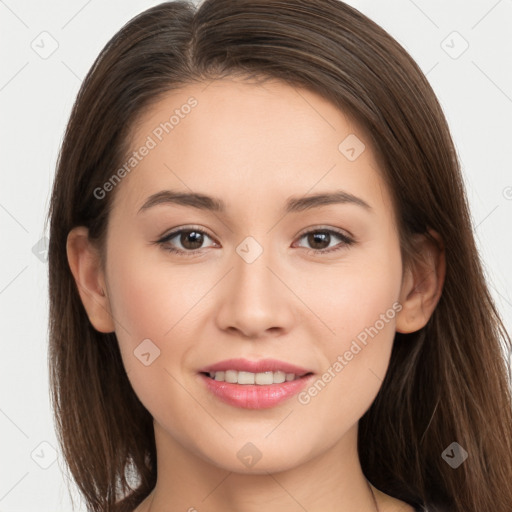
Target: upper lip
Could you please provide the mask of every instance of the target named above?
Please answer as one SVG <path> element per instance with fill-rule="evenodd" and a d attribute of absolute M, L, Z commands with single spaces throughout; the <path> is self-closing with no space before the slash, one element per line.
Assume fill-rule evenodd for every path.
<path fill-rule="evenodd" d="M 236 358 L 218 362 L 203 368 L 198 372 L 205 373 L 230 370 L 245 371 L 253 373 L 261 373 L 271 371 L 282 371 L 286 373 L 292 373 L 298 376 L 302 376 L 308 373 L 312 373 L 310 370 L 282 361 L 274 359 L 262 359 L 255 361 L 253 361 L 241 358 Z"/>

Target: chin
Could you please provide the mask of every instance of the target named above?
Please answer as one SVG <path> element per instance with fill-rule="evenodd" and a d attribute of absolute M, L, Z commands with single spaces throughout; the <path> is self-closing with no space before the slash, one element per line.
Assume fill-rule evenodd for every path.
<path fill-rule="evenodd" d="M 213 453 L 203 453 L 202 457 L 217 467 L 234 473 L 241 474 L 264 475 L 268 473 L 276 473 L 290 470 L 302 464 L 306 455 L 297 453 L 296 447 L 290 446 L 288 450 L 284 449 L 281 445 L 281 450 L 277 451 L 271 447 L 263 448 L 264 441 L 258 442 L 253 443 L 249 442 L 235 443 L 237 448 L 226 447 L 224 450 L 220 445 L 221 451 L 219 454 Z M 234 453 L 234 457 L 227 457 L 229 452 Z"/>

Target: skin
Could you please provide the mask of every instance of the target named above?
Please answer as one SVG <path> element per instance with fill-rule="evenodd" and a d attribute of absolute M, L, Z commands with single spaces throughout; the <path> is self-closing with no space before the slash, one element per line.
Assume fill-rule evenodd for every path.
<path fill-rule="evenodd" d="M 445 273 L 444 254 L 424 239 L 417 240 L 426 262 L 406 269 L 401 258 L 394 209 L 369 140 L 364 131 L 327 100 L 311 92 L 273 80 L 260 85 L 228 77 L 208 84 L 193 84 L 167 94 L 140 118 L 133 131 L 132 148 L 137 150 L 158 125 L 192 96 L 199 102 L 117 186 L 108 228 L 106 268 L 101 268 L 97 248 L 88 241 L 86 227 L 75 227 L 68 236 L 68 259 L 90 321 L 99 332 L 116 332 L 127 374 L 138 397 L 153 416 L 158 459 L 158 480 L 154 492 L 137 508 L 137 512 L 192 510 L 259 512 L 264 504 L 266 512 L 307 512 L 372 511 L 376 509 L 357 454 L 357 423 L 375 399 L 388 367 L 395 332 L 414 332 L 425 325 L 439 300 Z M 197 373 L 202 366 L 238 356 L 254 360 L 270 357 L 308 368 L 320 377 L 350 347 L 353 340 L 398 301 L 402 308 L 307 405 L 299 403 L 296 396 L 268 410 L 246 410 L 223 403 L 207 391 Z M 223 214 L 169 203 L 138 211 L 150 195 L 167 189 L 203 193 L 224 200 L 227 209 Z M 287 199 L 341 189 L 369 203 L 371 211 L 354 204 L 333 204 L 284 215 L 282 210 Z M 198 227 L 207 233 L 194 257 L 176 256 L 154 242 L 179 227 Z M 346 247 L 335 234 L 323 245 L 302 235 L 309 230 L 338 229 L 357 241 Z M 252 236 L 264 250 L 256 260 L 248 264 L 235 250 L 247 236 Z M 365 150 L 352 162 L 337 147 L 351 133 L 365 143 Z M 160 349 L 160 356 L 146 367 L 133 352 L 147 337 Z M 380 512 L 411 511 L 411 506 L 374 489 Z M 255 465 L 246 468 L 236 453 L 250 441 L 263 456 Z M 167 246 L 193 251 L 178 235 Z M 340 251 L 314 255 L 307 250 L 337 247 Z"/>

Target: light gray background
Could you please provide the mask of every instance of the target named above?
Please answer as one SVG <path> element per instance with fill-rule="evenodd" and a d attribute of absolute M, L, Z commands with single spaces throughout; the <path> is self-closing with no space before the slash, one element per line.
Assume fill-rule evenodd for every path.
<path fill-rule="evenodd" d="M 101 49 L 120 27 L 133 16 L 159 2 L 136 0 L 117 2 L 74 0 L 70 1 L 0 0 L 0 46 L 2 54 L 0 73 L 1 142 L 0 175 L 0 220 L 1 232 L 0 301 L 2 344 L 0 363 L 0 512 L 29 511 L 71 511 L 62 458 L 58 450 L 49 402 L 47 370 L 47 268 L 43 246 L 37 245 L 44 235 L 43 222 L 47 210 L 57 155 L 71 107 L 83 78 Z M 508 328 L 512 332 L 512 249 L 510 222 L 512 218 L 512 0 L 435 0 L 350 0 L 350 4 L 380 24 L 406 48 L 427 75 L 444 109 L 454 137 L 464 172 L 478 242 L 492 291 Z"/>

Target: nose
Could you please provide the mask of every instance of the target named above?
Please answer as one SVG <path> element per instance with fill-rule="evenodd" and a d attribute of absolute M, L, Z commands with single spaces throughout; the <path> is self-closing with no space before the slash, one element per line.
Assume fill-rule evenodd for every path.
<path fill-rule="evenodd" d="M 217 323 L 219 328 L 228 332 L 236 333 L 240 336 L 255 339 L 281 335 L 289 331 L 298 317 L 295 310 L 296 305 L 294 301 L 295 297 L 275 264 L 269 250 L 265 250 L 252 262 L 235 253 L 232 260 L 233 268 L 226 277 L 219 299 L 217 314 Z"/>

